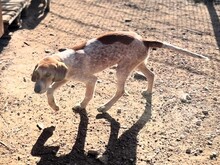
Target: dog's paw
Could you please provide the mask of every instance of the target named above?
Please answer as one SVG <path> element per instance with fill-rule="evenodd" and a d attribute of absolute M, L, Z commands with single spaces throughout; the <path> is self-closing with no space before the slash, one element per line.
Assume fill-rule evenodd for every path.
<path fill-rule="evenodd" d="M 71 109 L 75 111 L 81 110 L 85 110 L 86 109 L 80 106 L 82 105 L 78 104 L 76 105 Z"/>
<path fill-rule="evenodd" d="M 152 96 L 152 92 L 144 91 L 141 93 L 144 98 L 148 98 L 148 97 Z"/>
<path fill-rule="evenodd" d="M 59 111 L 59 106 L 55 105 L 52 106 L 50 105 L 53 110 L 55 111 Z"/>
<path fill-rule="evenodd" d="M 97 109 L 98 111 L 99 112 L 103 113 L 107 112 L 108 109 L 104 106 L 102 106 Z"/>

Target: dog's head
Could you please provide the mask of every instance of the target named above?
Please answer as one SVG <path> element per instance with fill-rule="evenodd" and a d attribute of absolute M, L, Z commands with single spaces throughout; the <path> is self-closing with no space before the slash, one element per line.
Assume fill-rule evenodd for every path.
<path fill-rule="evenodd" d="M 47 57 L 43 59 L 39 61 L 40 62 L 36 65 L 32 75 L 31 81 L 36 82 L 35 84 L 34 91 L 37 93 L 41 93 L 39 94 L 46 92 L 51 84 L 55 82 L 61 81 L 65 78 L 67 71 L 67 67 L 64 63 L 53 57 Z"/>

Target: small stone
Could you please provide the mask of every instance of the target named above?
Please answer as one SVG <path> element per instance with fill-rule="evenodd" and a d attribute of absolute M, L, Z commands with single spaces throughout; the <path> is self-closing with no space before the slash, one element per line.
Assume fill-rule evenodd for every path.
<path fill-rule="evenodd" d="M 203 153 L 203 150 L 201 149 L 199 149 L 199 153 Z"/>
<path fill-rule="evenodd" d="M 23 81 L 26 82 L 26 78 L 24 77 L 23 76 Z"/>
<path fill-rule="evenodd" d="M 210 154 L 210 159 L 212 160 L 217 158 L 218 154 L 216 152 L 212 152 L 211 156 Z"/>
<path fill-rule="evenodd" d="M 134 73 L 134 78 L 138 80 L 146 80 L 146 78 L 142 73 L 138 72 Z"/>
<path fill-rule="evenodd" d="M 132 162 L 134 162 L 134 159 L 130 158 L 132 159 L 128 159 Z"/>
<path fill-rule="evenodd" d="M 209 115 L 208 111 L 205 110 L 201 112 L 206 116 Z"/>
<path fill-rule="evenodd" d="M 62 52 L 68 49 L 65 48 L 61 48 L 57 50 L 60 52 Z"/>
<path fill-rule="evenodd" d="M 200 153 L 196 152 L 195 151 L 194 156 L 198 156 L 199 154 Z"/>
<path fill-rule="evenodd" d="M 4 65 L 1 69 L 1 70 L 5 70 L 6 68 Z"/>
<path fill-rule="evenodd" d="M 186 152 L 187 154 L 191 154 L 192 153 L 191 149 L 187 149 Z"/>
<path fill-rule="evenodd" d="M 21 157 L 19 155 L 17 159 L 18 159 L 19 162 L 21 159 Z"/>
<path fill-rule="evenodd" d="M 207 88 L 209 87 L 207 87 L 202 88 L 206 91 L 210 90 Z"/>
<path fill-rule="evenodd" d="M 217 101 L 217 98 L 215 97 L 212 99 L 215 101 Z"/>
<path fill-rule="evenodd" d="M 51 50 L 45 50 L 45 53 L 51 53 Z"/>
<path fill-rule="evenodd" d="M 127 22 L 131 22 L 132 20 L 128 18 L 127 18 L 123 21 Z"/>
<path fill-rule="evenodd" d="M 182 103 L 190 103 L 191 101 L 191 96 L 187 93 L 185 93 L 181 95 L 180 99 Z"/>
<path fill-rule="evenodd" d="M 102 83 L 102 80 L 97 80 L 97 83 Z"/>
<path fill-rule="evenodd" d="M 121 110 L 122 112 L 121 108 L 118 108 L 117 113 L 117 114 L 121 114 Z"/>
<path fill-rule="evenodd" d="M 183 135 L 182 133 L 179 138 L 180 139 L 184 139 L 185 137 L 184 133 Z"/>
<path fill-rule="evenodd" d="M 200 155 L 203 151 L 201 148 L 197 148 L 194 152 L 195 157 L 196 156 Z"/>
<path fill-rule="evenodd" d="M 213 144 L 212 141 L 208 141 L 207 143 L 208 145 L 212 145 Z"/>
<path fill-rule="evenodd" d="M 37 123 L 37 126 L 39 130 L 45 129 L 44 128 L 44 127 L 43 123 Z"/>
<path fill-rule="evenodd" d="M 197 126 L 201 126 L 201 120 L 198 120 L 196 123 Z"/>
<path fill-rule="evenodd" d="M 94 150 L 89 150 L 88 153 L 89 156 L 97 157 L 99 154 L 99 152 Z"/>
<path fill-rule="evenodd" d="M 26 42 L 24 42 L 25 45 L 30 46 L 30 44 Z"/>
<path fill-rule="evenodd" d="M 191 100 L 191 96 L 188 94 L 186 94 L 186 98 L 187 100 Z"/>

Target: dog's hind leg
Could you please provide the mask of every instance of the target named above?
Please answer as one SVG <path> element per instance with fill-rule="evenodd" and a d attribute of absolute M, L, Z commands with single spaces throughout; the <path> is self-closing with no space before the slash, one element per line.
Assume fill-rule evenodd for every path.
<path fill-rule="evenodd" d="M 103 112 L 103 113 L 110 109 L 119 98 L 125 93 L 125 88 L 124 90 L 125 84 L 125 82 L 130 73 L 132 69 L 127 67 L 125 67 L 121 68 L 119 65 L 116 71 L 117 85 L 117 90 L 115 94 L 111 99 L 111 100 L 102 106 L 97 109 L 99 112 Z"/>
<path fill-rule="evenodd" d="M 146 76 L 148 83 L 148 87 L 146 92 L 149 94 L 153 93 L 152 92 L 153 85 L 154 79 L 154 73 L 149 70 L 144 63 L 142 63 L 136 68 L 138 69 Z"/>

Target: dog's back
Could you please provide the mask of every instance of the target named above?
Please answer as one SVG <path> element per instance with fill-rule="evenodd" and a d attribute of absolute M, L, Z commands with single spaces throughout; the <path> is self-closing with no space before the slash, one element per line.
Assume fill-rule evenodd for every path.
<path fill-rule="evenodd" d="M 98 38 L 89 40 L 85 45 L 84 44 L 82 49 L 80 49 L 76 50 L 75 56 L 75 60 L 78 64 L 83 65 L 85 65 L 83 67 L 88 71 L 96 73 L 97 72 L 104 70 L 104 69 L 116 64 L 120 64 L 125 63 L 127 65 L 136 61 L 143 61 L 147 56 L 147 49 L 148 49 L 144 44 L 141 37 L 135 33 L 122 32 L 118 33 L 114 32 L 116 33 L 109 33 L 99 37 Z"/>

